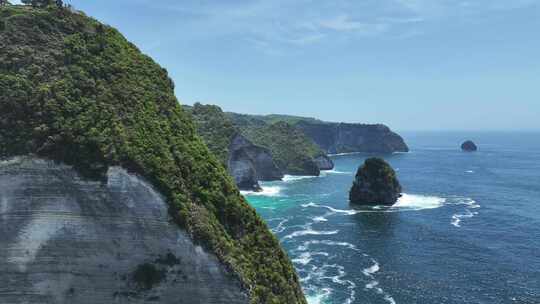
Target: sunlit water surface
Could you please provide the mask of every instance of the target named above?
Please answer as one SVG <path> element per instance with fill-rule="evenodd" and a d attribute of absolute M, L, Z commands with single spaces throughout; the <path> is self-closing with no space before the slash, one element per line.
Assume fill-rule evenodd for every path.
<path fill-rule="evenodd" d="M 410 153 L 385 156 L 386 160 L 395 168 L 404 189 L 404 195 L 394 207 L 359 208 L 348 204 L 348 193 L 355 171 L 368 155 L 362 154 L 333 156 L 337 168 L 325 172 L 319 177 L 287 177 L 281 182 L 264 183 L 263 193 L 245 193 L 249 201 L 263 217 L 286 249 L 298 272 L 309 303 L 404 303 L 461 303 L 540 303 L 540 133 L 488 133 L 468 134 L 442 133 L 404 133 L 411 149 Z M 481 150 L 475 153 L 464 153 L 459 150 L 460 142 L 469 138 L 475 139 Z"/>

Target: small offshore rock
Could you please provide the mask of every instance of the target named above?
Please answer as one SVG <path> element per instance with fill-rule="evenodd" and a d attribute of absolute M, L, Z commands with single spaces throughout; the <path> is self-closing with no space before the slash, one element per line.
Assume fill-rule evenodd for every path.
<path fill-rule="evenodd" d="M 478 149 L 478 148 L 474 142 L 470 140 L 466 140 L 461 146 L 461 149 L 464 151 L 470 152 L 477 151 Z"/>

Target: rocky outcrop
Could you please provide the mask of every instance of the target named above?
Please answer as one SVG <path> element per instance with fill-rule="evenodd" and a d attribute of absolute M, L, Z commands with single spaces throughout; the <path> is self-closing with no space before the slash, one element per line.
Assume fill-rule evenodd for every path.
<path fill-rule="evenodd" d="M 350 202 L 352 203 L 366 205 L 393 205 L 401 195 L 402 189 L 395 172 L 387 162 L 379 158 L 370 158 L 365 161 L 364 165 L 359 168 L 349 194 Z"/>
<path fill-rule="evenodd" d="M 355 152 L 378 153 L 408 152 L 409 149 L 402 137 L 392 131 L 386 126 L 379 124 L 375 125 L 321 122 L 305 120 L 301 120 L 295 126 L 301 130 L 326 152 L 331 154 Z"/>
<path fill-rule="evenodd" d="M 259 190 L 260 188 L 258 181 L 269 181 L 282 179 L 283 175 L 275 163 L 270 152 L 266 149 L 253 144 L 240 134 L 236 134 L 233 139 L 229 147 L 229 151 L 228 172 L 232 175 L 240 189 L 249 190 Z"/>
<path fill-rule="evenodd" d="M 461 149 L 464 151 L 469 152 L 473 152 L 478 150 L 478 148 L 474 142 L 470 140 L 466 140 L 461 146 Z"/>
<path fill-rule="evenodd" d="M 214 255 L 193 243 L 187 233 L 171 221 L 164 198 L 142 178 L 117 167 L 109 168 L 106 183 L 83 180 L 71 167 L 36 158 L 20 158 L 0 163 L 0 282 L 0 303 L 35 303 L 46 304 L 67 303 L 87 304 L 96 303 L 249 303 L 248 297 L 237 279 L 230 274 Z"/>
<path fill-rule="evenodd" d="M 331 170 L 334 168 L 334 164 L 332 160 L 326 155 L 321 155 L 316 157 L 315 156 L 315 161 L 320 170 Z"/>

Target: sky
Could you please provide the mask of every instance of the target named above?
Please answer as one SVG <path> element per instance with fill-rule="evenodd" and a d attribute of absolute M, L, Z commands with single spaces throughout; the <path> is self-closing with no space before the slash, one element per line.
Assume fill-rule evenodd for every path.
<path fill-rule="evenodd" d="M 119 29 L 126 37 L 168 70 L 176 86 L 176 95 L 183 105 L 196 102 L 217 104 L 227 111 L 257 114 L 277 113 L 310 116 L 330 121 L 384 123 L 397 130 L 540 130 L 540 0 L 294 0 L 181 0 L 95 0 L 91 1 L 73 0 L 67 2 L 103 22 Z"/>

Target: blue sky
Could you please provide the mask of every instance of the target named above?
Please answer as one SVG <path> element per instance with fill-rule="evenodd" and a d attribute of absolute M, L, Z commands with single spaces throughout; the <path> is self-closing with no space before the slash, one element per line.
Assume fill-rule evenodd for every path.
<path fill-rule="evenodd" d="M 176 93 L 182 103 L 190 104 L 197 101 L 218 104 L 225 110 L 249 113 L 279 113 L 312 116 L 333 121 L 385 123 L 398 130 L 421 130 L 456 129 L 463 130 L 540 129 L 540 0 L 331 0 L 254 0 L 200 1 L 150 0 L 73 0 L 68 2 L 106 23 L 116 27 L 145 52 L 168 70 L 176 85 Z"/>

